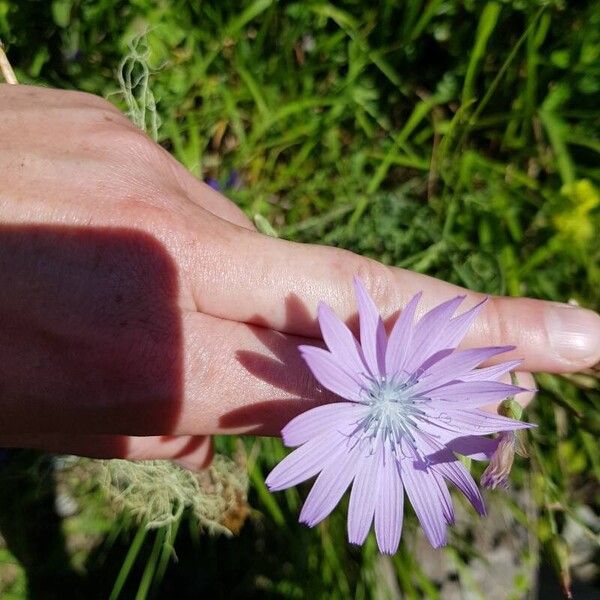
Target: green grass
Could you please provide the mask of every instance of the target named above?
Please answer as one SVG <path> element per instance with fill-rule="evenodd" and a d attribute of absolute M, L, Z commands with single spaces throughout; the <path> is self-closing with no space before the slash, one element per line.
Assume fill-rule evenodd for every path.
<path fill-rule="evenodd" d="M 156 102 L 158 140 L 198 177 L 218 179 L 228 193 L 250 216 L 267 221 L 282 238 L 340 246 L 397 265 L 490 293 L 542 297 L 600 308 L 600 112 L 600 2 L 569 3 L 547 0 L 483 2 L 450 0 L 312 2 L 156 2 L 149 0 L 55 0 L 51 2 L 0 0 L 0 32 L 20 81 L 87 90 L 125 105 L 118 91 L 117 71 L 134 38 L 145 33 L 150 67 L 146 83 Z M 271 496 L 264 487 L 264 475 L 284 453 L 279 440 L 263 440 L 251 471 L 251 504 L 256 512 L 237 539 L 211 539 L 182 524 L 175 547 L 179 562 L 166 564 L 156 533 L 145 536 L 127 527 L 98 568 L 112 590 L 124 589 L 122 597 L 158 597 L 176 588 L 181 597 L 379 598 L 398 587 L 406 598 L 443 598 L 445 588 L 423 565 L 415 549 L 414 518 L 408 519 L 405 545 L 392 560 L 380 560 L 371 537 L 361 551 L 346 545 L 343 509 L 312 532 L 295 523 L 305 489 Z M 600 389 L 597 378 L 539 376 L 540 395 L 528 417 L 541 425 L 531 436 L 531 458 L 514 466 L 514 493 L 501 503 L 516 538 L 526 539 L 518 559 L 524 570 L 506 585 L 506 598 L 524 598 L 535 587 L 531 574 L 539 561 L 565 568 L 565 532 L 570 522 L 583 522 L 585 506 L 598 514 Z M 486 598 L 486 588 L 473 579 L 470 565 L 481 549 L 466 531 L 455 533 L 444 559 L 465 591 Z M 152 130 L 152 113 L 137 117 Z M 217 440 L 222 451 L 230 451 L 230 440 Z M 235 172 L 240 185 L 227 186 Z M 585 525 L 583 538 L 595 536 Z"/>

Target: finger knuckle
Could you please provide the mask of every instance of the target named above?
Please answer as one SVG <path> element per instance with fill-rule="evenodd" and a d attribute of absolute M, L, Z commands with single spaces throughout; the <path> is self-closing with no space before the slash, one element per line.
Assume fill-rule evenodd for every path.
<path fill-rule="evenodd" d="M 513 333 L 509 316 L 503 307 L 501 299 L 497 297 L 491 297 L 486 307 L 484 315 L 484 322 L 483 327 L 485 328 L 484 335 L 489 341 L 489 345 L 500 345 L 512 339 Z"/>
<path fill-rule="evenodd" d="M 383 264 L 371 259 L 356 256 L 356 262 L 355 273 L 361 280 L 377 306 L 382 308 L 383 310 L 396 308 L 393 305 L 397 296 L 395 289 L 395 279 L 391 267 Z"/>
<path fill-rule="evenodd" d="M 134 127 L 124 126 L 120 124 L 115 124 L 108 128 L 108 133 L 106 141 L 121 152 L 133 157 L 144 158 L 153 153 L 155 144 L 144 132 Z"/>

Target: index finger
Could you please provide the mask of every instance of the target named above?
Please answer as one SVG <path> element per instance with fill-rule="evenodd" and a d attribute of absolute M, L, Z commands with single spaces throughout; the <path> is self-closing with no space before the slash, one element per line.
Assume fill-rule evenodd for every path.
<path fill-rule="evenodd" d="M 200 236 L 195 251 L 199 253 L 190 274 L 198 310 L 220 318 L 261 325 L 286 333 L 319 338 L 320 334 L 316 320 L 318 302 L 325 301 L 344 320 L 351 320 L 356 313 L 351 280 L 357 274 L 364 283 L 384 317 L 396 315 L 416 292 L 424 292 L 419 309 L 421 314 L 443 301 L 458 295 L 467 295 L 461 310 L 470 308 L 482 300 L 483 295 L 428 276 L 389 266 L 338 248 L 289 242 L 261 235 L 224 222 L 205 222 L 200 227 L 211 231 Z M 505 358 L 524 358 L 522 370 L 557 372 L 574 371 L 589 367 L 600 360 L 600 316 L 592 311 L 560 303 L 524 298 L 492 297 L 473 325 L 464 342 L 464 346 L 516 345 L 517 349 Z"/>

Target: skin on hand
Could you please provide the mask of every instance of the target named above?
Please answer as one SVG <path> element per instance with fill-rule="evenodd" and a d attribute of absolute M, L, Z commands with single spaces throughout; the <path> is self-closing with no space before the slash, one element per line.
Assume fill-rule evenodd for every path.
<path fill-rule="evenodd" d="M 319 389 L 300 358 L 297 345 L 318 343 L 317 303 L 324 300 L 355 329 L 356 319 L 351 277 L 360 276 L 381 310 L 391 321 L 414 293 L 424 291 L 421 312 L 457 294 L 467 294 L 461 312 L 476 304 L 483 296 L 436 279 L 382 264 L 337 248 L 298 244 L 260 235 L 236 205 L 192 176 L 165 151 L 138 130 L 110 104 L 92 95 L 32 87 L 0 85 L 0 385 L 3 418 L 0 445 L 38 447 L 55 451 L 133 458 L 172 458 L 200 468 L 210 459 L 209 434 L 245 432 L 274 435 L 298 412 L 332 398 Z M 591 311 L 539 300 L 493 297 L 466 338 L 465 346 L 515 345 L 519 349 L 498 359 L 524 358 L 519 385 L 531 386 L 531 371 L 566 372 L 587 368 L 600 360 L 600 317 Z"/>

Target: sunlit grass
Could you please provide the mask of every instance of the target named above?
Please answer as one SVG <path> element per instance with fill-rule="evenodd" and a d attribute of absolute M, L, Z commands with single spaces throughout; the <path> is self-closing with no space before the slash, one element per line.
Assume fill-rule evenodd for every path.
<path fill-rule="evenodd" d="M 600 220 L 598 204 L 590 201 L 600 188 L 600 122 L 597 108 L 600 91 L 600 5 L 593 0 L 569 9 L 560 1 L 504 2 L 412 1 L 279 3 L 270 1 L 208 3 L 101 0 L 56 0 L 41 8 L 35 3 L 0 0 L 0 31 L 21 81 L 84 89 L 119 102 L 117 72 L 133 38 L 145 33 L 149 51 L 147 79 L 161 123 L 157 139 L 199 178 L 214 178 L 251 217 L 266 219 L 281 238 L 342 246 L 377 259 L 490 293 L 534 296 L 600 308 Z M 421 546 L 411 517 L 406 527 L 406 543 L 396 557 L 381 559 L 371 538 L 362 550 L 347 546 L 343 509 L 312 531 L 295 523 L 304 490 L 270 496 L 264 485 L 264 474 L 285 454 L 280 441 L 247 439 L 253 515 L 238 538 L 227 540 L 198 535 L 184 517 L 175 547 L 179 562 L 167 562 L 158 535 L 128 526 L 115 534 L 115 545 L 97 558 L 109 587 L 127 597 L 161 597 L 161 588 L 209 597 L 382 598 L 401 590 L 406 598 L 443 598 L 448 584 L 416 556 Z M 600 499 L 593 483 L 600 475 L 600 391 L 597 376 L 539 376 L 540 395 L 527 417 L 541 425 L 530 435 L 530 460 L 516 463 L 510 497 L 498 491 L 491 516 L 515 536 L 510 546 L 522 565 L 505 582 L 505 598 L 522 598 L 534 588 L 538 561 L 564 568 L 568 546 L 564 535 L 570 523 L 580 523 L 585 538 L 594 539 L 585 507 L 597 512 Z M 473 518 L 472 525 L 457 529 L 444 556 L 444 568 L 474 597 L 490 598 L 472 566 L 483 547 L 471 529 L 480 525 Z M 0 492 L 18 519 L 18 507 L 10 504 L 10 482 L 3 482 Z M 10 597 L 22 597 L 23 579 L 17 579 Z M 220 451 L 231 452 L 232 440 L 218 439 Z M 492 574 L 496 566 L 479 564 L 478 571 Z M 0 566 L 11 561 L 0 549 Z M 41 23 L 31 35 L 30 22 Z"/>

